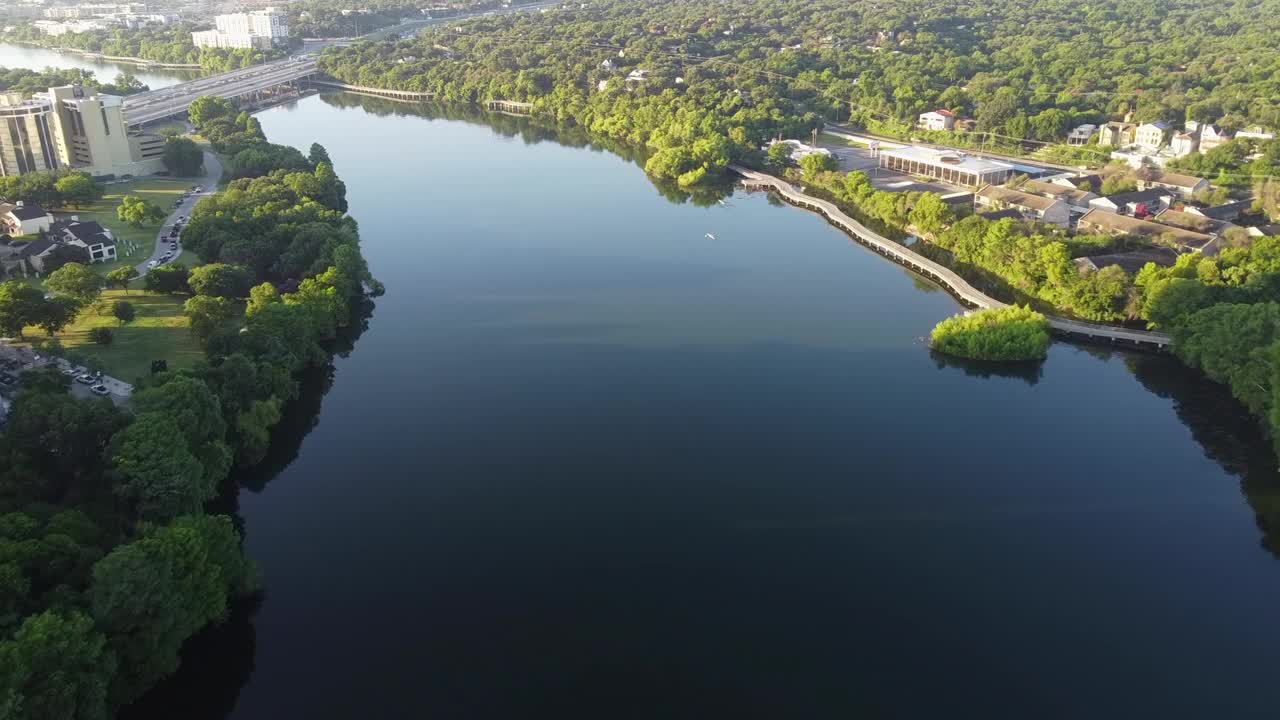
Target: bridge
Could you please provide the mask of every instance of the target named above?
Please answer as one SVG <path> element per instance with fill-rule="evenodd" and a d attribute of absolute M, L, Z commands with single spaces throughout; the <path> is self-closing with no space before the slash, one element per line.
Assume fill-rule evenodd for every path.
<path fill-rule="evenodd" d="M 139 125 L 183 114 L 187 111 L 192 101 L 203 96 L 215 96 L 233 100 L 258 95 L 275 87 L 291 84 L 317 73 L 316 57 L 309 55 L 298 56 L 244 68 L 126 97 L 123 104 L 124 117 L 131 125 Z"/>
<path fill-rule="evenodd" d="M 985 309 L 1008 307 L 1004 304 L 975 288 L 955 271 L 873 231 L 844 213 L 834 203 L 799 192 L 790 184 L 776 177 L 736 165 L 730 165 L 729 169 L 745 178 L 744 185 L 772 190 L 792 204 L 817 212 L 858 241 L 873 250 L 940 284 L 967 306 Z M 1170 337 L 1162 333 L 1129 329 L 1062 318 L 1049 315 L 1047 319 L 1052 330 L 1061 335 L 1160 350 L 1166 349 L 1171 343 Z"/>

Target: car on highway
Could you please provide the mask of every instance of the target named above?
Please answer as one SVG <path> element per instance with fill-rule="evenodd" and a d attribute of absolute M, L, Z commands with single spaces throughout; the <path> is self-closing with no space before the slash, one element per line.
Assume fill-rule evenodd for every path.
<path fill-rule="evenodd" d="M 90 387 L 90 391 L 96 395 L 105 396 L 109 394 L 109 390 L 106 386 L 101 384 L 97 384 Z"/>

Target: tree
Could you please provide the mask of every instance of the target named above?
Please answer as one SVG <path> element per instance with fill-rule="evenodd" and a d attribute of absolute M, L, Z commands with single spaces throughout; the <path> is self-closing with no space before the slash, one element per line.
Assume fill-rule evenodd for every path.
<path fill-rule="evenodd" d="M 93 181 L 89 175 L 81 172 L 74 172 L 58 179 L 55 184 L 55 189 L 65 203 L 71 204 L 78 208 L 101 199 L 104 194 L 103 186 Z"/>
<path fill-rule="evenodd" d="M 89 596 L 94 617 L 105 632 L 121 666 L 112 688 L 114 701 L 128 702 L 178 667 L 178 654 L 183 642 L 207 624 L 226 615 L 229 597 L 246 590 L 249 572 L 239 547 L 240 539 L 229 517 L 223 516 L 180 517 L 164 527 L 154 529 L 139 539 L 117 547 L 95 565 Z"/>
<path fill-rule="evenodd" d="M 129 283 L 136 277 L 136 272 L 134 267 L 129 265 L 122 265 L 106 273 L 105 280 L 111 285 L 127 292 Z"/>
<path fill-rule="evenodd" d="M 160 207 L 149 201 L 137 196 L 125 196 L 118 207 L 117 212 L 118 219 L 134 227 L 139 227 L 145 224 L 155 224 L 164 220 L 166 214 Z"/>
<path fill-rule="evenodd" d="M 15 280 L 0 284 L 0 332 L 7 336 L 22 337 L 25 326 L 37 324 L 41 318 L 45 302 L 42 293 L 37 289 Z"/>
<path fill-rule="evenodd" d="M 310 147 L 309 151 L 308 158 L 313 165 L 318 165 L 322 163 L 332 164 L 330 157 L 323 145 L 314 142 Z"/>
<path fill-rule="evenodd" d="M 144 287 L 148 292 L 165 293 L 182 293 L 191 292 L 188 283 L 188 269 L 183 263 L 172 263 L 151 269 L 144 279 Z"/>
<path fill-rule="evenodd" d="M 188 117 L 195 126 L 199 127 L 215 119 L 231 116 L 236 112 L 234 104 L 228 100 L 212 96 L 205 96 L 196 99 L 189 105 Z"/>
<path fill-rule="evenodd" d="M 829 171 L 834 169 L 836 165 L 834 158 L 827 154 L 814 152 L 806 155 L 800 159 L 799 164 L 806 180 L 811 180 L 817 177 L 819 173 Z"/>
<path fill-rule="evenodd" d="M 198 295 L 187 300 L 184 306 L 184 311 L 190 322 L 191 331 L 202 341 L 207 340 L 214 331 L 234 315 L 234 308 L 227 298 Z"/>
<path fill-rule="evenodd" d="M 46 287 L 55 293 L 72 298 L 86 304 L 91 303 L 98 297 L 103 285 L 103 278 L 81 263 L 68 263 L 57 270 L 48 274 L 45 280 Z"/>
<path fill-rule="evenodd" d="M 163 161 L 169 172 L 176 176 L 183 177 L 193 177 L 199 175 L 203 167 L 203 151 L 190 138 L 178 136 L 168 138 L 164 149 Z"/>
<path fill-rule="evenodd" d="M 244 267 L 220 263 L 210 263 L 192 269 L 188 279 L 189 287 L 198 295 L 235 299 L 248 297 L 252 281 L 251 273 Z"/>
<path fill-rule="evenodd" d="M 282 302 L 280 295 L 275 286 L 270 283 L 263 283 L 254 287 L 250 291 L 250 295 L 248 304 L 246 308 L 246 317 L 251 318 L 260 310 L 269 305 Z"/>
<path fill-rule="evenodd" d="M 76 319 L 82 305 L 80 301 L 74 298 L 65 296 L 60 296 L 47 300 L 43 303 L 37 325 L 51 337 L 59 332 Z"/>
<path fill-rule="evenodd" d="M 769 146 L 766 155 L 769 165 L 777 169 L 785 168 L 790 163 L 791 149 L 789 145 L 779 142 Z"/>
<path fill-rule="evenodd" d="M 111 459 L 118 478 L 114 488 L 117 494 L 133 503 L 143 518 L 165 520 L 181 514 L 198 512 L 206 501 L 216 494 L 216 483 L 206 475 L 204 467 L 180 436 L 175 440 L 177 418 L 162 412 L 147 412 L 141 414 L 112 441 Z"/>
<path fill-rule="evenodd" d="M 18 629 L 11 640 L 0 643 L 0 679 L 0 687 L 16 687 L 21 707 L 21 717 L 31 720 L 108 720 L 112 715 L 108 699 L 109 684 L 116 668 L 116 661 L 103 634 L 96 629 L 92 618 L 77 610 L 65 614 L 50 610 L 27 618 Z M 19 717 L 3 713 L 4 699 L 0 696 L 0 717 Z"/>
<path fill-rule="evenodd" d="M 113 303 L 112 308 L 112 314 L 122 326 L 123 325 L 133 321 L 136 316 L 136 309 L 134 305 L 127 301 L 120 300 Z"/>
<path fill-rule="evenodd" d="M 112 343 L 114 339 L 114 333 L 110 328 L 104 327 L 95 327 L 90 330 L 89 335 L 90 339 L 96 344 L 101 345 L 108 345 Z"/>

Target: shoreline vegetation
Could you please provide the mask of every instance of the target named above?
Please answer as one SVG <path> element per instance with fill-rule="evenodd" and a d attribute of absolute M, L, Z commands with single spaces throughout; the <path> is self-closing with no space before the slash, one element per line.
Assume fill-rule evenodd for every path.
<path fill-rule="evenodd" d="M 1254 67 L 1280 67 L 1280 48 L 1266 40 L 1280 30 L 1280 0 L 1257 0 L 1231 9 L 1170 6 L 1155 24 L 1144 8 L 1111 0 L 1088 13 L 1042 0 L 1007 2 L 974 13 L 926 0 L 896 12 L 868 14 L 863 5 L 821 0 L 752 0 L 709 19 L 702 5 L 686 0 L 668 0 L 640 5 L 612 0 L 543 13 L 478 18 L 445 28 L 428 28 L 415 37 L 326 49 L 319 59 L 320 70 L 339 81 L 370 87 L 433 93 L 438 101 L 480 104 L 495 100 L 530 103 L 535 116 L 650 151 L 645 171 L 689 189 L 722 177 L 731 163 L 782 170 L 759 150 L 774 138 L 807 138 L 830 121 L 866 128 L 914 125 L 917 114 L 942 107 L 974 118 L 977 132 L 1027 142 L 1060 142 L 1074 124 L 1130 117 L 1137 122 L 1213 122 L 1225 128 L 1280 127 L 1280 109 L 1268 100 L 1275 88 L 1237 62 L 1244 52 Z M 1280 299 L 1280 237 L 1257 237 L 1210 257 L 1184 253 L 1171 268 L 1150 264 L 1133 274 L 1116 265 L 1082 272 L 1077 258 L 1125 250 L 1126 237 L 1068 235 L 1050 226 L 958 215 L 934 193 L 882 192 L 861 172 L 842 174 L 807 166 L 798 179 L 879 224 L 927 239 L 929 256 L 969 269 L 965 272 L 1014 301 L 1095 322 L 1140 323 L 1173 336 L 1176 356 L 1231 389 L 1262 424 L 1280 435 L 1280 324 L 1270 310 Z M 1280 222 L 1280 140 L 1248 141 L 1248 179 L 1224 173 L 1218 183 L 1244 191 L 1252 184 L 1261 209 Z M 1206 32 L 1224 17 L 1232 14 L 1231 32 Z M 1237 331 L 1217 335 L 1210 320 L 1227 321 Z M 1246 148 L 1232 146 L 1229 161 Z"/>
<path fill-rule="evenodd" d="M 939 352 L 968 359 L 1007 363 L 1045 360 L 1050 342 L 1049 325 L 1044 315 L 1024 307 L 1012 306 L 1005 308 L 986 309 L 953 316 L 938 323 L 931 333 L 931 347 Z"/>
<path fill-rule="evenodd" d="M 127 410 L 104 398 L 80 399 L 69 394 L 70 379 L 53 369 L 23 372 L 0 447 L 0 717 L 109 717 L 177 669 L 183 643 L 207 625 L 224 621 L 237 598 L 257 593 L 262 581 L 241 548 L 241 533 L 232 517 L 209 511 L 219 494 L 235 494 L 228 477 L 272 463 L 292 432 L 286 410 L 300 400 L 300 381 L 351 346 L 382 287 L 371 277 L 361 255 L 355 220 L 346 215 L 345 190 L 323 148 L 314 144 L 309 154 L 267 142 L 255 120 L 226 102 L 206 97 L 193 106 L 192 121 L 218 152 L 234 160 L 231 183 L 195 208 L 184 242 L 207 263 L 192 271 L 172 263 L 147 275 L 147 290 L 187 298 L 182 307 L 203 357 L 187 369 L 157 372 L 139 385 Z M 55 299 L 97 296 L 97 275 L 81 272 L 86 283 L 54 282 Z"/>
<path fill-rule="evenodd" d="M 177 63 L 163 62 L 139 57 L 106 55 L 99 51 L 90 50 L 71 47 L 49 46 L 33 40 L 7 39 L 4 42 L 51 50 L 55 52 L 75 54 L 92 59 L 121 64 L 133 64 L 146 67 L 152 67 L 176 69 L 201 69 L 201 65 L 197 63 Z"/>

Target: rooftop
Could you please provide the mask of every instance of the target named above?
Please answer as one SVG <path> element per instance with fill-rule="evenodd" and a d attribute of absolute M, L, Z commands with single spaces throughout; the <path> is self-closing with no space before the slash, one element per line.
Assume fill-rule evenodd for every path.
<path fill-rule="evenodd" d="M 988 185 L 977 191 L 976 195 L 1001 203 L 1043 211 L 1048 209 L 1060 201 L 1055 199 L 994 185 Z"/>
<path fill-rule="evenodd" d="M 1158 248 L 1151 248 L 1123 253 L 1117 253 L 1083 257 L 1075 259 L 1075 264 L 1079 267 L 1085 269 L 1099 270 L 1112 266 L 1118 266 L 1130 274 L 1135 274 L 1149 262 L 1166 267 L 1173 265 L 1177 256 L 1176 252 L 1168 249 Z"/>
<path fill-rule="evenodd" d="M 1201 249 L 1214 240 L 1212 236 L 1160 223 L 1148 221 L 1095 209 L 1083 214 L 1079 221 L 1080 225 L 1085 225 L 1108 231 L 1146 237 L 1150 239 L 1160 239 L 1166 236 L 1170 237 L 1178 244 L 1191 249 Z"/>
<path fill-rule="evenodd" d="M 0 205 L 0 212 L 8 212 L 13 214 L 13 216 L 20 220 L 29 220 L 42 218 L 49 215 L 48 211 L 37 205 L 7 206 Z"/>
<path fill-rule="evenodd" d="M 1168 209 L 1156 214 L 1156 221 L 1196 232 L 1211 234 L 1221 234 L 1227 230 L 1236 226 L 1229 222 L 1191 213 Z"/>
<path fill-rule="evenodd" d="M 1162 172 L 1151 180 L 1149 182 L 1189 189 L 1200 183 L 1203 179 L 1193 176 L 1166 172 Z"/>
<path fill-rule="evenodd" d="M 964 153 L 960 151 L 919 146 L 910 146 L 901 148 L 881 151 L 881 156 L 888 156 L 934 166 L 952 168 L 965 172 L 979 175 L 1011 170 L 1015 167 L 1010 164 Z"/>
<path fill-rule="evenodd" d="M 1169 197 L 1170 193 L 1164 190 L 1152 188 L 1146 190 L 1136 191 L 1108 196 L 1100 199 L 1108 200 L 1117 206 L 1124 206 L 1131 203 L 1139 203 L 1156 201 L 1162 198 Z"/>
<path fill-rule="evenodd" d="M 1023 190 L 1065 200 L 1073 200 L 1082 202 L 1097 196 L 1093 193 L 1049 182 L 1030 180 L 1019 186 Z"/>

